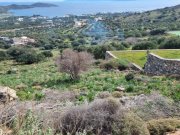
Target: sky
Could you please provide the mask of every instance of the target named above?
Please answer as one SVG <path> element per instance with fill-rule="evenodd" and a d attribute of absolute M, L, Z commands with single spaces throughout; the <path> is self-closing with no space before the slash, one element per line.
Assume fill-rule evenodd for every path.
<path fill-rule="evenodd" d="M 65 0 L 0 0 L 0 2 L 40 2 L 38 1 L 45 2 L 50 2 L 53 1 L 51 2 L 55 1 L 60 2 Z"/>
<path fill-rule="evenodd" d="M 51 2 L 58 1 L 56 2 L 67 1 L 71 1 L 69 0 L 0 0 L 0 2 L 40 2 L 38 1 L 45 2 Z M 109 0 L 112 1 L 123 1 L 121 0 Z M 83 1 L 91 1 L 89 0 L 80 0 Z M 131 1 L 129 0 L 122 0 L 125 1 Z M 97 0 L 92 0 L 95 1 Z M 101 0 L 102 2 L 103 0 Z M 105 0 L 103 1 L 107 1 Z M 99 0 L 99 1 L 100 1 L 100 0 Z"/>
<path fill-rule="evenodd" d="M 0 2 L 52 2 L 57 1 L 55 2 L 67 1 L 71 1 L 69 0 L 0 0 Z M 110 1 L 132 1 L 130 0 L 109 0 Z M 81 1 L 90 1 L 92 0 L 78 0 Z M 97 1 L 103 1 L 102 0 L 98 0 Z M 93 0 L 94 1 L 96 1 L 96 0 Z M 104 1 L 106 1 L 108 0 L 105 0 Z"/>

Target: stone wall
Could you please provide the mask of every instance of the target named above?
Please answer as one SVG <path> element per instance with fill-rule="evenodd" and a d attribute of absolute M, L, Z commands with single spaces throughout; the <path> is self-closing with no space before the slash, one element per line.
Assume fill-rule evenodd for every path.
<path fill-rule="evenodd" d="M 169 75 L 176 74 L 180 75 L 180 59 L 165 59 L 161 57 L 151 53 L 149 55 L 148 53 L 147 61 L 144 68 L 144 72 L 148 74 L 157 75 Z"/>
<path fill-rule="evenodd" d="M 106 51 L 105 58 L 107 60 L 116 58 L 114 59 L 116 59 L 118 58 L 111 53 L 112 52 Z"/>

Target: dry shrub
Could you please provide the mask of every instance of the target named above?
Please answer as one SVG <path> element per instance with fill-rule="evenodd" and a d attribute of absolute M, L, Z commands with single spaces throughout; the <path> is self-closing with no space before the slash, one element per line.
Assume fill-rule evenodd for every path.
<path fill-rule="evenodd" d="M 64 50 L 61 56 L 57 58 L 56 63 L 58 65 L 60 73 L 61 72 L 63 72 L 69 74 L 71 78 L 72 79 L 74 80 L 79 79 L 79 75 L 81 71 L 86 71 L 90 66 L 93 62 L 93 57 L 90 53 L 84 52 L 80 52 L 74 51 L 70 49 L 65 49 L 67 50 Z"/>
<path fill-rule="evenodd" d="M 118 134 L 125 135 L 150 135 L 148 130 L 147 127 L 146 123 L 139 117 L 135 114 L 131 112 L 123 114 L 121 113 L 123 112 L 119 112 L 117 116 L 116 117 L 116 121 L 114 122 L 113 129 L 114 127 L 113 131 L 114 131 L 113 135 L 120 135 Z"/>
<path fill-rule="evenodd" d="M 99 92 L 96 97 L 100 99 L 102 99 L 110 97 L 112 95 L 107 91 L 102 91 L 104 92 Z"/>
<path fill-rule="evenodd" d="M 115 98 L 121 98 L 123 96 L 123 92 L 115 91 L 112 93 L 112 96 Z"/>
<path fill-rule="evenodd" d="M 164 119 L 152 120 L 147 123 L 149 131 L 151 135 L 163 135 L 167 132 L 175 131 L 177 129 L 175 128 L 180 128 L 180 119 L 172 118 L 168 118 L 170 119 Z"/>
<path fill-rule="evenodd" d="M 119 102 L 115 100 L 110 98 L 110 99 L 103 100 L 99 99 L 93 102 L 87 106 L 88 105 L 79 106 L 67 109 L 61 117 L 57 120 L 56 121 L 55 126 L 56 132 L 61 132 L 64 134 L 71 133 L 69 134 L 74 134 L 77 132 L 83 132 L 84 130 L 89 134 L 101 134 L 105 135 L 106 134 L 110 134 L 112 131 L 112 127 L 113 117 L 120 108 L 120 104 Z"/>
<path fill-rule="evenodd" d="M 162 95 L 155 92 L 155 93 L 148 95 L 141 94 L 141 95 L 127 97 L 123 97 L 120 99 L 123 104 L 124 102 L 124 106 L 125 108 L 129 108 L 132 110 L 141 118 L 146 121 L 154 119 L 164 118 L 171 117 L 177 116 L 175 117 L 180 117 L 180 105 L 177 101 L 177 103 L 175 103 L 171 100 L 166 97 L 162 96 Z"/>

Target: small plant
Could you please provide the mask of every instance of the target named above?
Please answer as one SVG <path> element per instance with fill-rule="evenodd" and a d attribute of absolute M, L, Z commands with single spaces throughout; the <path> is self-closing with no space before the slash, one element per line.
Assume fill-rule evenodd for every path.
<path fill-rule="evenodd" d="M 105 92 L 100 92 L 97 94 L 97 98 L 103 99 L 106 98 L 110 97 L 112 95 L 107 91 L 103 91 Z"/>
<path fill-rule="evenodd" d="M 126 92 L 133 92 L 134 91 L 134 87 L 135 86 L 131 85 L 126 88 Z"/>
<path fill-rule="evenodd" d="M 115 91 L 112 93 L 112 96 L 115 98 L 121 98 L 123 96 L 123 92 Z"/>
<path fill-rule="evenodd" d="M 45 96 L 44 94 L 39 92 L 40 93 L 36 93 L 35 96 L 35 100 L 39 101 L 43 99 Z"/>
<path fill-rule="evenodd" d="M 132 73 L 128 73 L 125 77 L 126 81 L 130 81 L 134 79 L 134 74 Z"/>

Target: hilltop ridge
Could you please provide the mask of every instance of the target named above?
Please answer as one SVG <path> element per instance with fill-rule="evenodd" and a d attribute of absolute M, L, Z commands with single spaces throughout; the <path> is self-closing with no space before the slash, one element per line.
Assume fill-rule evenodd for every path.
<path fill-rule="evenodd" d="M 23 5 L 13 4 L 5 6 L 0 6 L 0 13 L 6 13 L 10 10 L 15 10 L 26 9 L 40 7 L 57 7 L 57 5 L 48 3 L 44 3 L 38 2 L 39 3 L 35 3 L 30 5 Z"/>

